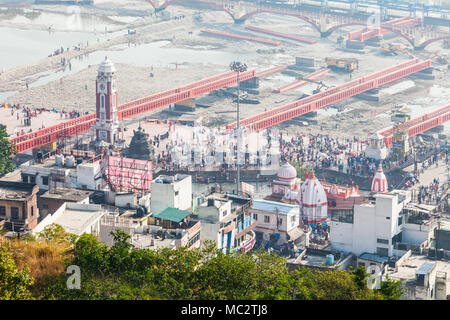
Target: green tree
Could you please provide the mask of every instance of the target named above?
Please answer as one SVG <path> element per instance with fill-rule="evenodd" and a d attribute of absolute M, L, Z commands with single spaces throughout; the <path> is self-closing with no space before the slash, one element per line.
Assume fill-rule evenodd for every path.
<path fill-rule="evenodd" d="M 15 150 L 14 145 L 9 142 L 8 135 L 6 130 L 6 126 L 0 124 L 0 176 L 12 171 L 15 169 L 15 164 L 13 161 L 12 156 L 16 153 Z"/>
<path fill-rule="evenodd" d="M 50 241 L 62 242 L 66 241 L 69 242 L 74 243 L 77 237 L 76 235 L 66 232 L 64 228 L 60 225 L 54 223 L 47 226 L 39 233 L 38 234 L 38 238 L 43 240 Z"/>
<path fill-rule="evenodd" d="M 90 234 L 82 234 L 75 243 L 72 252 L 74 259 L 67 264 L 73 264 L 79 266 L 81 270 L 83 279 L 85 274 L 99 275 L 103 278 L 105 277 L 105 273 L 108 268 L 108 251 L 107 247 L 103 244 L 94 236 Z"/>
<path fill-rule="evenodd" d="M 376 291 L 380 293 L 381 293 L 384 299 L 391 300 L 400 300 L 403 293 L 403 289 L 400 286 L 401 282 L 400 281 L 391 279 L 387 276 L 386 275 L 386 280 L 381 282 L 380 287 L 381 288 Z"/>
<path fill-rule="evenodd" d="M 27 266 L 24 267 L 23 270 L 19 271 L 14 261 L 6 248 L 0 246 L 0 300 L 24 300 L 31 299 L 31 293 L 29 292 L 29 288 L 33 283 L 33 278 L 29 275 L 30 273 Z"/>

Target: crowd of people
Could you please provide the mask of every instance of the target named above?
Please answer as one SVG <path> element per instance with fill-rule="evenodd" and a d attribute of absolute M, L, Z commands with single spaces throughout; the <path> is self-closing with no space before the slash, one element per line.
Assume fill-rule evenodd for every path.
<path fill-rule="evenodd" d="M 366 142 L 356 137 L 351 139 L 345 138 L 334 138 L 327 134 L 307 135 L 298 133 L 287 139 L 280 138 L 281 161 L 302 163 L 313 169 L 320 168 L 332 168 L 339 171 L 358 175 L 369 174 L 374 170 L 375 164 L 373 160 L 367 159 L 363 157 Z"/>
<path fill-rule="evenodd" d="M 16 120 L 20 120 L 20 126 L 26 127 L 30 127 L 32 118 L 36 118 L 42 114 L 48 112 L 59 113 L 61 119 L 71 119 L 79 117 L 83 114 L 75 110 L 71 111 L 60 110 L 56 110 L 55 108 L 50 109 L 45 107 L 41 107 L 29 106 L 18 104 L 8 104 L 4 103 L 0 104 L 0 108 L 9 109 L 12 117 L 16 117 Z M 22 128 L 16 127 L 14 135 L 20 136 L 33 131 L 33 129 L 26 130 Z M 45 128 L 44 121 L 38 129 L 42 129 Z M 88 114 L 90 112 L 85 112 L 84 114 Z"/>

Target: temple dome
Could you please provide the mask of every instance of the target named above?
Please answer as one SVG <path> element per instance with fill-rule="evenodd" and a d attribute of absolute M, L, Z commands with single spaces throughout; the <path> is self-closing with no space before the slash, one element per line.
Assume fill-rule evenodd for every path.
<path fill-rule="evenodd" d="M 388 185 L 386 177 L 382 169 L 382 167 L 381 162 L 378 167 L 378 169 L 374 177 L 372 182 L 371 191 L 375 193 L 387 193 L 388 191 Z"/>
<path fill-rule="evenodd" d="M 326 193 L 322 185 L 312 172 L 309 176 L 307 174 L 305 182 L 302 185 L 296 201 L 301 205 L 303 217 L 307 225 L 308 224 L 316 224 L 326 222 L 327 218 L 327 198 Z"/>
<path fill-rule="evenodd" d="M 279 179 L 287 180 L 291 180 L 296 178 L 297 176 L 297 172 L 295 168 L 293 166 L 286 162 L 284 165 L 279 168 L 277 175 Z"/>

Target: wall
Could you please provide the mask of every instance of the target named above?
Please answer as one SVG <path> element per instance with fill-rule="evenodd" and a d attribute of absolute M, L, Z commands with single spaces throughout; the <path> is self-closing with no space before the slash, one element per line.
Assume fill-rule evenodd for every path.
<path fill-rule="evenodd" d="M 406 223 L 408 224 L 404 224 L 402 238 L 402 242 L 404 243 L 420 245 L 422 243 L 427 240 L 429 241 L 430 239 L 433 235 L 433 231 L 434 229 L 429 227 L 429 226 L 414 224 Z"/>
<path fill-rule="evenodd" d="M 186 210 L 192 206 L 192 177 L 187 175 L 183 180 L 172 183 L 160 183 L 152 182 L 151 189 L 151 210 L 153 214 L 157 214 L 161 212 L 168 207 L 172 207 L 177 208 L 181 210 Z M 178 196 L 174 194 L 178 192 Z"/>
<path fill-rule="evenodd" d="M 81 164 L 77 166 L 77 180 L 76 182 L 79 188 L 91 190 L 98 190 L 102 188 L 101 181 L 101 175 L 96 181 L 95 178 L 98 174 L 100 170 L 100 167 L 98 163 L 88 163 L 86 164 Z"/>
<path fill-rule="evenodd" d="M 372 252 L 375 253 L 377 252 L 377 247 L 384 248 L 388 248 L 388 255 L 391 257 L 393 248 L 392 243 L 392 238 L 397 232 L 398 227 L 397 226 L 398 212 L 397 197 L 388 196 L 382 195 L 376 195 L 376 218 L 374 245 Z M 384 239 L 389 241 L 389 244 L 378 243 L 376 239 Z"/>
<path fill-rule="evenodd" d="M 42 220 L 40 222 L 32 231 L 32 234 L 36 234 L 43 231 L 48 225 L 50 225 L 56 221 L 56 219 L 62 215 L 66 209 L 67 203 L 64 203 L 63 205 L 52 214 L 49 214 Z"/>
<path fill-rule="evenodd" d="M 198 218 L 202 221 L 207 221 L 210 223 L 218 223 L 219 221 L 219 211 L 217 207 L 213 206 L 203 206 L 203 205 L 198 207 L 198 212 L 197 210 Z"/>
<path fill-rule="evenodd" d="M 201 225 L 202 229 L 201 228 L 200 238 L 202 242 L 206 240 L 208 240 L 217 241 L 219 232 L 219 224 L 204 222 L 206 221 L 201 221 Z"/>
<path fill-rule="evenodd" d="M 14 207 L 18 208 L 19 219 L 13 220 L 19 223 L 27 221 L 24 228 L 32 229 L 36 227 L 39 215 L 39 209 L 37 205 L 37 193 L 39 189 L 38 185 L 35 185 L 32 190 L 30 195 L 29 195 L 24 199 L 20 200 L 8 199 L 0 200 L 0 206 L 4 206 L 6 211 L 6 215 L 0 218 L 9 219 L 11 218 L 11 208 Z"/>
<path fill-rule="evenodd" d="M 329 224 L 330 226 L 330 240 L 331 246 L 337 250 L 347 252 L 352 252 L 353 246 L 353 229 L 354 225 L 350 223 L 339 222 L 335 221 L 331 221 Z"/>
<path fill-rule="evenodd" d="M 128 206 L 133 209 L 137 208 L 137 197 L 135 193 L 124 193 L 122 194 L 116 193 L 115 198 L 115 206 L 123 208 L 128 208 Z"/>
<path fill-rule="evenodd" d="M 441 249 L 450 250 L 450 230 L 444 230 L 440 229 L 442 230 L 436 230 L 436 248 Z"/>
<path fill-rule="evenodd" d="M 376 235 L 375 230 L 376 226 L 375 215 L 375 205 L 369 204 L 364 204 L 362 205 L 356 205 L 354 208 L 354 223 L 353 232 L 352 251 L 355 255 L 359 255 L 365 252 L 372 253 L 376 253 L 375 245 L 376 241 Z"/>
<path fill-rule="evenodd" d="M 89 204 L 89 197 L 85 197 L 87 198 L 78 201 L 63 199 L 49 198 L 45 198 L 41 197 L 39 203 L 39 211 L 41 219 L 45 218 L 48 214 L 52 214 L 53 213 L 57 210 L 66 202 L 74 202 L 82 204 Z"/>

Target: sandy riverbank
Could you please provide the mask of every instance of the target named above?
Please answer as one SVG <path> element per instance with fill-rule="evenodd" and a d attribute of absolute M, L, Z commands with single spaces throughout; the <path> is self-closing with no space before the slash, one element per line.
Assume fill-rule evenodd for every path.
<path fill-rule="evenodd" d="M 176 50 L 188 49 L 192 55 L 222 52 L 248 58 L 249 67 L 263 70 L 274 66 L 294 64 L 296 56 L 315 57 L 317 68 L 325 67 L 324 61 L 325 57 L 353 57 L 359 60 L 359 69 L 352 75 L 354 79 L 400 63 L 409 59 L 401 55 L 388 57 L 380 55 L 379 48 L 366 47 L 366 53 L 362 54 L 339 51 L 336 41 L 339 36 L 346 36 L 351 29 L 340 29 L 327 39 L 323 39 L 308 25 L 295 18 L 264 14 L 253 17 L 246 24 L 302 36 L 319 41 L 314 45 L 305 45 L 286 40 L 276 54 L 256 53 L 273 48 L 264 45 L 245 41 L 235 41 L 202 35 L 200 29 L 213 29 L 279 40 L 246 30 L 242 26 L 234 25 L 229 16 L 222 12 L 202 10 L 200 16 L 197 9 L 181 7 L 169 7 L 172 14 L 185 14 L 185 19 L 164 21 L 148 21 L 148 25 L 136 28 L 137 34 L 132 37 L 118 34 L 106 41 L 91 44 L 82 50 L 65 53 L 66 60 L 76 61 L 77 57 L 94 54 L 99 51 L 126 50 L 126 45 L 139 46 L 161 40 L 168 40 L 164 48 Z M 351 98 L 338 105 L 346 112 L 326 112 L 315 117 L 317 124 L 311 123 L 307 126 L 290 123 L 282 125 L 283 129 L 293 132 L 318 133 L 328 132 L 334 136 L 347 137 L 358 136 L 365 139 L 367 134 L 391 125 L 390 112 L 398 104 L 421 105 L 424 110 L 446 105 L 450 99 L 450 75 L 447 69 L 434 70 L 436 81 L 413 79 L 413 88 L 393 94 L 380 96 L 380 102 L 369 102 Z M 75 73 L 62 73 L 62 78 L 27 90 L 25 86 L 26 82 L 32 83 L 46 71 L 59 70 L 60 56 L 40 60 L 33 64 L 12 69 L 0 76 L 0 92 L 20 91 L 7 99 L 7 103 L 17 103 L 69 110 L 74 109 L 93 112 L 95 107 L 95 92 L 96 64 Z M 173 59 L 167 59 L 165 64 L 152 67 L 143 65 L 142 61 L 124 63 L 116 62 L 120 104 L 198 80 L 216 74 L 227 71 L 229 60 L 212 63 L 191 62 L 182 64 L 176 69 Z M 296 79 L 291 75 L 275 74 L 260 80 L 259 96 L 249 94 L 249 98 L 259 100 L 260 104 L 241 104 L 241 117 L 245 118 L 297 100 L 304 94 L 310 94 L 318 85 L 312 84 L 281 94 L 272 93 L 273 89 Z M 220 98 L 213 95 L 206 95 L 195 100 L 209 108 L 199 108 L 190 116 L 204 119 L 204 125 L 224 125 L 235 120 L 235 105 L 231 98 Z M 321 79 L 329 86 L 339 85 L 350 80 L 348 75 L 331 72 Z M 151 117 L 177 119 L 178 115 L 158 112 Z M 443 89 L 443 93 L 435 94 L 429 90 L 434 84 Z M 104 0 L 98 6 L 117 5 L 115 1 Z M 442 48 L 439 42 L 429 46 L 445 52 L 450 51 Z M 141 1 L 137 9 L 142 10 L 143 5 Z M 420 54 L 420 58 L 426 58 L 426 54 Z M 35 79 L 25 77 L 34 75 Z M 155 76 L 150 79 L 150 72 Z M 403 42 L 395 38 L 395 42 Z"/>

